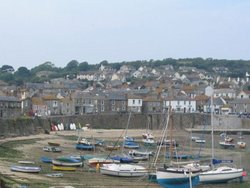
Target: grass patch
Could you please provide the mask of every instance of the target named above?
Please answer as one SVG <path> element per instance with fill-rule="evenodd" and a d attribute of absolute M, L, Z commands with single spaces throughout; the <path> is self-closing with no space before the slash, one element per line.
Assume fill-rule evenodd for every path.
<path fill-rule="evenodd" d="M 31 139 L 27 140 L 23 140 L 13 141 L 6 142 L 0 145 L 0 158 L 5 158 L 9 159 L 18 158 L 22 158 L 24 155 L 22 151 L 15 149 L 17 147 L 21 145 L 28 144 L 33 144 L 39 139 Z"/>

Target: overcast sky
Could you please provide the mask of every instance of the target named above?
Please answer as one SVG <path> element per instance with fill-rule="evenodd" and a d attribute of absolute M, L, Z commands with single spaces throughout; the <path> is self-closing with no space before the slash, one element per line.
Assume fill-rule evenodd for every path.
<path fill-rule="evenodd" d="M 49 60 L 58 67 L 65 67 L 72 59 L 81 62 L 86 61 L 90 64 L 96 64 L 106 59 L 109 63 L 116 62 L 139 60 L 162 59 L 171 57 L 176 58 L 197 57 L 223 59 L 239 59 L 250 60 L 250 0 L 244 0 L 0 0 L 0 65 L 12 65 L 15 69 L 24 66 L 30 69 Z"/>

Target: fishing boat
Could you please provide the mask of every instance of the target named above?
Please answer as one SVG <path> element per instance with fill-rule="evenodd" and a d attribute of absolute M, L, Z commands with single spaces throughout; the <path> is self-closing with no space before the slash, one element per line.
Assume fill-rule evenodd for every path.
<path fill-rule="evenodd" d="M 41 167 L 35 166 L 20 166 L 16 165 L 11 167 L 11 171 L 21 172 L 32 173 L 37 173 L 41 171 Z"/>
<path fill-rule="evenodd" d="M 58 171 L 76 171 L 76 167 L 63 166 L 59 166 L 53 165 L 52 168 L 53 170 Z"/>
<path fill-rule="evenodd" d="M 137 177 L 144 176 L 148 174 L 148 170 L 145 167 L 137 165 L 127 164 L 117 164 L 111 163 L 113 164 L 105 164 L 101 167 L 100 168 L 100 173 L 102 174 L 114 176 L 127 177 Z"/>
<path fill-rule="evenodd" d="M 52 159 L 48 157 L 44 156 L 40 157 L 40 160 L 45 163 L 52 163 Z"/>

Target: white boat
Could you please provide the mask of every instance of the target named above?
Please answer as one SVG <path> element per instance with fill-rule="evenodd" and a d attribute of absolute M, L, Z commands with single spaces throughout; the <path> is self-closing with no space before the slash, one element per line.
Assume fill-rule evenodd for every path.
<path fill-rule="evenodd" d="M 154 144 L 155 142 L 155 140 L 151 138 L 145 138 L 147 139 L 142 139 L 142 142 L 146 144 Z"/>
<path fill-rule="evenodd" d="M 222 141 L 218 143 L 220 144 L 220 146 L 226 149 L 229 148 L 235 148 L 235 144 L 230 142 Z"/>
<path fill-rule="evenodd" d="M 200 173 L 199 177 L 201 183 L 225 183 L 231 180 L 238 179 L 242 178 L 243 174 L 243 169 L 241 168 L 236 168 L 225 166 L 221 166 L 212 170 Z"/>
<path fill-rule="evenodd" d="M 117 164 L 111 163 L 113 164 L 103 164 L 102 168 L 101 166 L 100 169 L 100 173 L 102 174 L 114 176 L 129 177 L 137 177 L 144 176 L 148 174 L 148 170 L 145 167 L 137 165 L 127 164 Z"/>
<path fill-rule="evenodd" d="M 19 166 L 15 165 L 17 166 L 12 166 L 11 169 L 11 171 L 22 172 L 33 173 L 37 173 L 41 171 L 41 168 L 36 166 Z"/>
<path fill-rule="evenodd" d="M 198 143 L 206 143 L 206 140 L 204 139 L 196 139 L 195 142 Z"/>
<path fill-rule="evenodd" d="M 177 167 L 163 167 L 165 168 L 161 168 L 157 169 L 156 174 L 157 182 L 163 187 L 167 187 L 170 185 L 174 185 L 176 184 L 184 186 L 185 185 L 189 186 L 191 183 L 193 187 L 199 183 L 199 174 L 200 170 L 198 169 L 192 169 Z"/>

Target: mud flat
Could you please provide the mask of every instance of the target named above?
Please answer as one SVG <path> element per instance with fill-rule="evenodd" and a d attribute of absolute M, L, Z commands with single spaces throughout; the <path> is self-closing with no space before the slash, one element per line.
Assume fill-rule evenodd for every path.
<path fill-rule="evenodd" d="M 95 168 L 91 168 L 86 164 L 82 167 L 78 167 L 75 172 L 63 172 L 64 176 L 59 178 L 46 177 L 45 175 L 53 172 L 51 164 L 42 163 L 40 160 L 41 155 L 53 158 L 64 155 L 100 155 L 107 156 L 111 153 L 102 147 L 98 147 L 93 151 L 82 151 L 76 150 L 74 146 L 79 136 L 89 138 L 104 140 L 110 142 L 117 142 L 119 137 L 121 142 L 125 133 L 124 130 L 120 130 L 114 129 L 110 130 L 102 129 L 90 129 L 92 130 L 76 131 L 64 131 L 52 132 L 49 134 L 42 134 L 4 139 L 0 140 L 0 158 L 1 162 L 0 167 L 0 171 L 2 178 L 7 183 L 6 187 L 17 187 L 21 185 L 25 185 L 28 187 L 40 188 L 62 186 L 71 186 L 76 188 L 89 187 L 101 187 L 110 188 L 121 187 L 126 188 L 149 187 L 161 187 L 156 183 L 148 182 L 147 177 L 139 178 L 129 178 L 113 177 L 100 174 Z M 177 148 L 181 152 L 200 153 L 207 161 L 211 153 L 211 134 L 201 134 L 195 133 L 196 136 L 202 136 L 206 139 L 206 143 L 202 146 L 190 140 L 191 134 L 183 130 L 174 130 L 172 134 L 174 138 L 181 145 Z M 250 169 L 250 163 L 248 162 L 250 158 L 250 150 L 248 147 L 250 144 L 250 139 L 248 135 L 243 139 L 247 143 L 247 149 L 241 149 L 237 148 L 233 149 L 221 149 L 218 144 L 220 139 L 221 139 L 219 135 L 215 135 L 215 153 L 216 157 L 226 159 L 233 159 L 238 166 L 243 166 L 249 173 Z M 37 174 L 31 174 L 14 172 L 10 171 L 10 167 L 14 164 L 21 160 L 25 160 L 34 161 L 38 165 L 42 167 L 42 171 Z M 48 144 L 48 142 L 52 142 L 59 143 L 62 149 L 61 153 L 46 152 L 41 149 Z M 142 134 L 146 130 L 128 130 L 127 135 L 137 138 L 136 141 L 140 142 L 142 138 Z M 157 140 L 161 137 L 161 130 L 152 131 Z M 237 143 L 237 135 L 232 135 L 232 136 Z M 121 153 L 120 149 L 116 153 L 117 154 Z M 143 165 L 148 165 L 146 161 Z M 153 150 L 157 148 L 152 148 Z"/>

